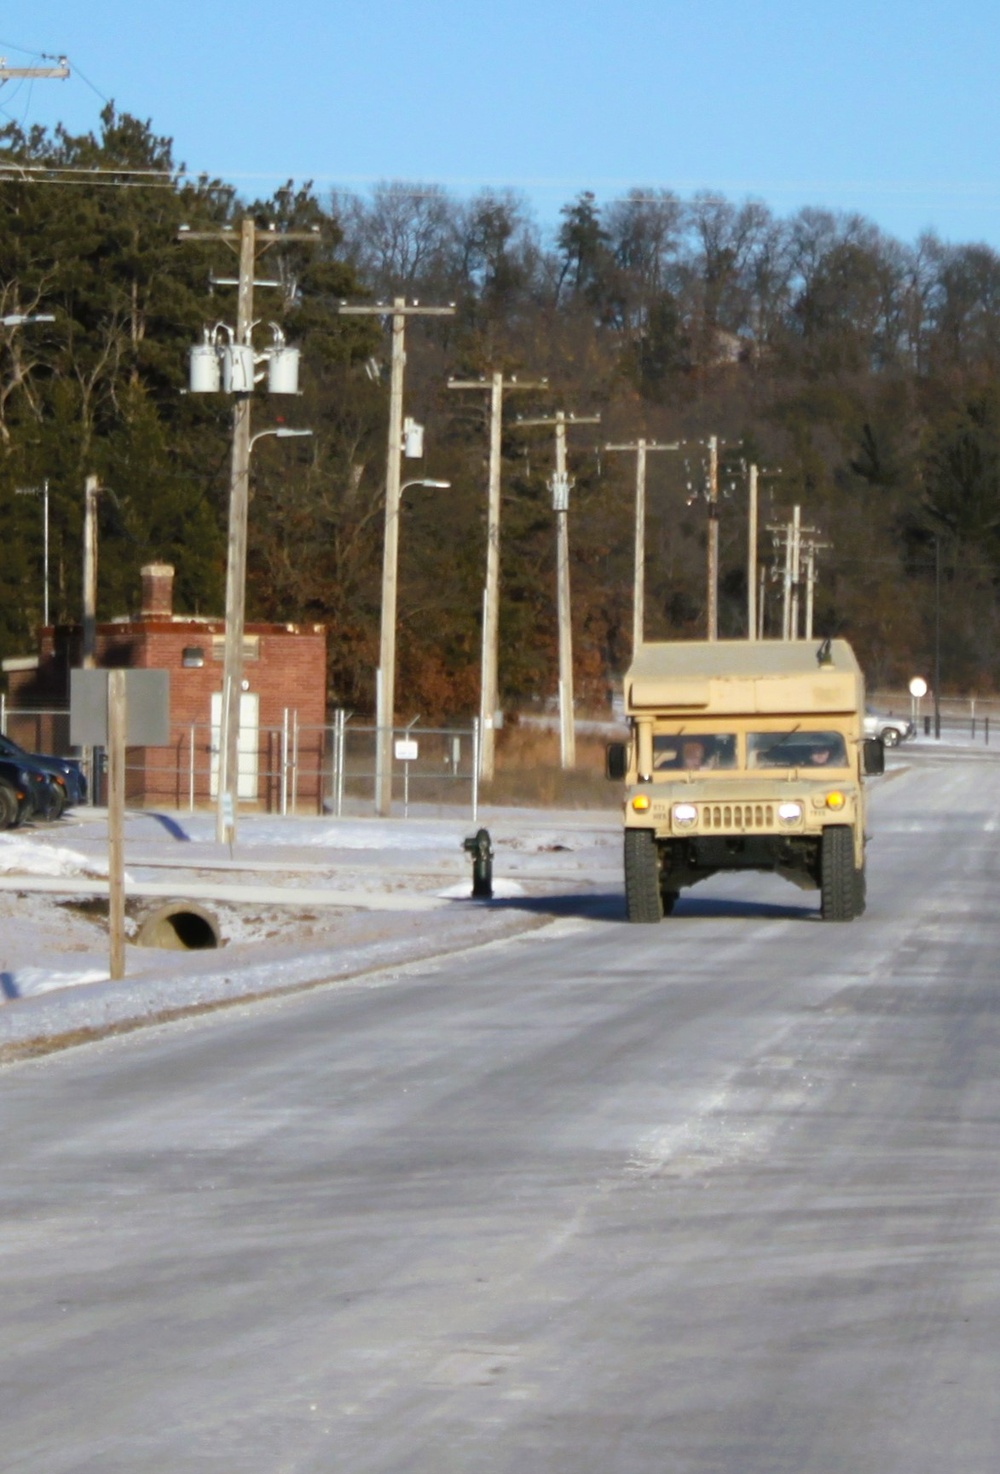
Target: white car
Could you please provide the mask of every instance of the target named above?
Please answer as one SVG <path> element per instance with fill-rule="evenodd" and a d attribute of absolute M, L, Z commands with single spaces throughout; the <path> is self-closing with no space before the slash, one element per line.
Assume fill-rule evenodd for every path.
<path fill-rule="evenodd" d="M 906 718 L 897 717 L 892 714 L 882 715 L 869 710 L 864 717 L 864 736 L 869 737 L 879 737 L 886 747 L 893 747 L 915 735 L 915 728 L 913 722 Z"/>

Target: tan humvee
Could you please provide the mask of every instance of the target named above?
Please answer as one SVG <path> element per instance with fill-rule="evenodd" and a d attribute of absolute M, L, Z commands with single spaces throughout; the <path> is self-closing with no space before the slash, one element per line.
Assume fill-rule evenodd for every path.
<path fill-rule="evenodd" d="M 865 849 L 863 775 L 883 771 L 882 743 L 863 737 L 864 694 L 862 673 L 847 641 L 742 641 L 650 643 L 641 647 L 624 681 L 625 709 L 631 729 L 630 744 L 612 744 L 608 750 L 608 777 L 625 778 L 625 877 L 628 920 L 651 923 L 670 913 L 680 890 L 719 871 L 753 869 L 777 872 L 804 889 L 819 889 L 823 919 L 846 921 L 863 913 L 865 901 Z"/>

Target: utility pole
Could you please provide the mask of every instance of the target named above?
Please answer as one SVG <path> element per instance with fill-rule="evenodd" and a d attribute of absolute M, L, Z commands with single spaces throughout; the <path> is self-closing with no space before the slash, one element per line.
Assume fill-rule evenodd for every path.
<path fill-rule="evenodd" d="M 752 641 L 758 639 L 757 624 L 757 570 L 758 548 L 758 466 L 751 463 L 748 474 L 748 533 L 747 556 L 747 620 L 748 638 Z"/>
<path fill-rule="evenodd" d="M 46 477 L 41 488 L 36 487 L 16 489 L 15 495 L 42 496 L 43 523 L 43 616 L 42 620 L 43 628 L 47 628 L 49 624 L 49 481 Z"/>
<path fill-rule="evenodd" d="M 775 558 L 775 577 L 777 578 L 778 551 L 783 549 L 783 567 L 781 575 L 782 589 L 782 640 L 788 640 L 791 636 L 792 549 L 793 539 L 792 522 L 778 524 L 768 524 L 768 530 L 772 533 Z"/>
<path fill-rule="evenodd" d="M 556 470 L 550 481 L 557 527 L 557 605 L 559 660 L 560 743 L 562 768 L 569 769 L 575 767 L 575 737 L 570 579 L 569 572 L 568 513 L 571 484 L 566 465 L 566 425 L 600 424 L 600 416 L 578 417 L 560 410 L 552 417 L 541 417 L 518 421 L 523 426 L 555 425 Z"/>
<path fill-rule="evenodd" d="M 0 58 L 0 85 L 8 80 L 21 79 L 65 79 L 71 76 L 67 58 L 62 56 L 57 58 L 57 65 L 53 67 L 9 67 L 6 62 L 6 58 Z"/>
<path fill-rule="evenodd" d="M 791 593 L 790 638 L 794 640 L 799 638 L 800 625 L 799 614 L 799 593 L 801 573 L 801 508 L 796 504 L 793 508 L 793 517 L 791 527 Z"/>
<path fill-rule="evenodd" d="M 253 381 L 234 389 L 234 397 L 227 561 L 225 634 L 221 711 L 216 838 L 219 843 L 235 842 L 238 799 L 240 703 L 242 694 L 251 427 L 250 400 Z M 274 281 L 255 283 L 256 257 L 277 243 L 315 242 L 317 232 L 258 230 L 252 217 L 245 216 L 239 230 L 194 231 L 182 226 L 178 238 L 182 241 L 222 241 L 237 251 L 239 260 L 238 279 L 216 279 L 216 285 L 238 285 L 236 345 L 250 347 L 252 334 L 254 286 L 282 286 Z"/>
<path fill-rule="evenodd" d="M 97 475 L 89 475 L 85 482 L 84 527 L 83 531 L 82 668 L 93 669 L 96 665 L 96 621 L 98 553 L 97 532 L 97 501 L 99 493 L 99 483 Z"/>
<path fill-rule="evenodd" d="M 940 740 L 941 730 L 940 698 L 941 676 L 941 537 L 936 533 L 935 538 L 935 598 L 934 621 L 934 740 Z"/>
<path fill-rule="evenodd" d="M 802 542 L 818 532 L 815 527 L 804 527 L 801 522 L 801 507 L 795 504 L 790 522 L 778 525 L 769 525 L 768 530 L 774 534 L 775 548 L 784 547 L 782 627 L 782 640 L 795 640 L 800 638 L 799 597 L 803 548 L 805 548 L 808 556 L 829 544 Z M 815 577 L 814 564 L 810 563 L 807 592 L 807 628 L 805 638 L 812 638 L 812 584 Z"/>
<path fill-rule="evenodd" d="M 480 714 L 479 778 L 484 782 L 492 781 L 495 769 L 496 714 L 499 707 L 498 657 L 499 637 L 499 601 L 502 403 L 504 391 L 543 389 L 548 387 L 548 380 L 520 381 L 515 376 L 505 379 L 502 371 L 494 371 L 489 381 L 449 379 L 447 388 L 457 390 L 490 390 L 490 415 L 486 579 L 483 598 L 483 621 Z"/>
<path fill-rule="evenodd" d="M 707 637 L 709 641 L 718 641 L 718 579 L 719 569 L 718 438 L 713 434 L 708 440 L 709 462 L 708 485 L 707 579 Z"/>
<path fill-rule="evenodd" d="M 633 594 L 633 625 L 632 648 L 633 660 L 644 639 L 645 540 L 646 504 L 646 454 L 651 451 L 671 451 L 681 449 L 680 443 L 661 444 L 641 438 L 631 444 L 606 444 L 603 449 L 607 452 L 636 452 L 635 535 Z"/>
<path fill-rule="evenodd" d="M 395 673 L 399 518 L 403 438 L 403 386 L 405 362 L 405 322 L 410 316 L 452 316 L 456 310 L 455 305 L 435 306 L 407 305 L 404 297 L 396 297 L 390 310 L 385 304 L 363 305 L 341 304 L 340 313 L 347 315 L 391 317 L 392 333 L 389 424 L 388 435 L 380 645 L 380 660 L 376 687 L 376 812 L 384 818 L 391 814 L 392 788 L 392 745 L 395 710 Z"/>
<path fill-rule="evenodd" d="M 99 480 L 96 475 L 86 476 L 85 489 L 83 533 L 82 630 L 81 665 L 83 669 L 94 669 L 96 665 L 96 618 L 98 551 L 97 520 Z M 99 770 L 96 749 L 88 744 L 80 751 L 87 777 L 91 803 L 98 802 Z"/>
<path fill-rule="evenodd" d="M 815 590 L 817 580 L 816 557 L 817 552 L 830 546 L 830 543 L 820 542 L 808 537 L 802 544 L 805 563 L 805 638 L 810 641 L 813 637 Z"/>

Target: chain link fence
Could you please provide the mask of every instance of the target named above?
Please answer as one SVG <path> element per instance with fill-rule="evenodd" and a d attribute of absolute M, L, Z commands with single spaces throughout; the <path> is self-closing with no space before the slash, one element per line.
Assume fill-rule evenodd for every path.
<path fill-rule="evenodd" d="M 378 728 L 355 722 L 347 712 L 336 711 L 331 725 L 301 726 L 293 709 L 286 710 L 281 725 L 241 730 L 238 785 L 240 802 L 266 813 L 305 813 L 362 816 L 375 811 L 378 773 Z M 414 726 L 393 729 L 391 746 L 392 810 L 407 816 L 411 807 L 470 810 L 474 823 L 478 816 L 478 724 L 466 727 L 426 728 Z M 127 749 L 126 796 L 132 805 L 193 810 L 213 804 L 217 796 L 219 732 L 211 723 L 172 724 L 167 747 Z M 105 802 L 103 751 L 73 752 L 68 709 L 12 709 L 0 695 L 0 731 L 29 751 L 83 757 L 93 804 Z"/>
<path fill-rule="evenodd" d="M 939 705 L 939 714 L 941 739 L 971 741 L 978 744 L 1000 746 L 1000 697 L 942 696 Z M 917 699 L 904 690 L 877 690 L 868 693 L 868 707 L 882 715 L 894 715 L 912 720 L 918 736 L 934 738 L 935 734 L 935 706 L 932 694 Z"/>

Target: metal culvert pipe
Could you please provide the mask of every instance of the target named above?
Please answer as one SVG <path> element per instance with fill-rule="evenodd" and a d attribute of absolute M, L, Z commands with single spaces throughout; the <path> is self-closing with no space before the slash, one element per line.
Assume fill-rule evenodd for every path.
<path fill-rule="evenodd" d="M 171 902 L 160 907 L 143 919 L 138 928 L 134 943 L 139 946 L 176 950 L 198 950 L 218 948 L 221 944 L 221 934 L 217 918 L 204 907 L 192 902 Z"/>

